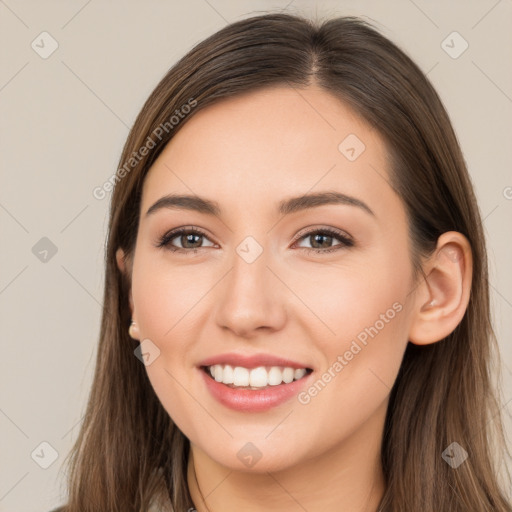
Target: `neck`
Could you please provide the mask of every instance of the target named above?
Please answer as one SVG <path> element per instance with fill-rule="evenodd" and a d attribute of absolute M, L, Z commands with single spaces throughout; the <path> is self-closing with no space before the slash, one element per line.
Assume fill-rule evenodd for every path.
<path fill-rule="evenodd" d="M 238 512 L 242 510 L 249 512 L 289 512 L 301 510 L 321 510 L 325 512 L 337 512 L 342 509 L 357 512 L 376 512 L 385 490 L 385 481 L 380 460 L 381 438 L 385 412 L 385 407 L 376 424 L 374 417 L 338 445 L 323 453 L 296 466 L 273 472 L 248 472 L 233 470 L 219 464 L 198 447 L 191 443 L 187 474 L 188 483 L 191 496 L 198 512 Z"/>

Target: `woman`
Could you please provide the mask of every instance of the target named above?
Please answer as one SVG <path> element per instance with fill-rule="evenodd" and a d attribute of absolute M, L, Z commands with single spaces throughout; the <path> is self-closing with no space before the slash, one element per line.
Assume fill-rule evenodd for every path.
<path fill-rule="evenodd" d="M 270 14 L 232 23 L 196 46 L 169 71 L 147 100 L 125 144 L 118 171 L 96 194 L 114 187 L 110 212 L 103 319 L 94 382 L 81 431 L 70 457 L 68 512 L 172 510 L 223 511 L 239 510 L 462 511 L 512 511 L 500 485 L 495 457 L 505 451 L 498 394 L 492 387 L 491 371 L 496 345 L 490 321 L 486 252 L 481 220 L 463 157 L 443 104 L 421 70 L 396 46 L 359 18 L 336 18 L 320 24 L 285 14 Z"/>

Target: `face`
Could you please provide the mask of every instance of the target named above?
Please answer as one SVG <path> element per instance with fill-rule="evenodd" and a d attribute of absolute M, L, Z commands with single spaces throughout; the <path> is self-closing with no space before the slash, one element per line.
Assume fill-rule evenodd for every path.
<path fill-rule="evenodd" d="M 169 415 L 196 448 L 213 461 L 229 468 L 256 471 L 274 471 L 298 465 L 303 461 L 380 439 L 389 393 L 397 375 L 408 338 L 412 281 L 407 218 L 402 202 L 390 186 L 385 144 L 376 132 L 337 98 L 314 86 L 298 91 L 284 86 L 262 90 L 217 103 L 196 113 L 169 143 L 149 171 L 144 183 L 139 227 L 132 269 L 132 316 L 139 328 L 140 338 L 153 356 L 146 369 L 153 388 Z M 170 201 L 169 195 L 193 198 Z"/>

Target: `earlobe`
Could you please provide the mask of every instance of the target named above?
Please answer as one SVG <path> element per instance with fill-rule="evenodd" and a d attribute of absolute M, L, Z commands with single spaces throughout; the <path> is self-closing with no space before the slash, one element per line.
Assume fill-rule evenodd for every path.
<path fill-rule="evenodd" d="M 439 237 L 436 249 L 425 265 L 426 277 L 419 287 L 416 294 L 414 315 L 409 334 L 409 339 L 413 344 L 422 345 L 434 343 L 443 339 L 453 332 L 464 316 L 469 301 L 472 277 L 472 256 L 470 244 L 466 237 L 460 233 L 451 231 L 445 233 Z"/>
<path fill-rule="evenodd" d="M 116 252 L 116 259 L 117 265 L 120 271 L 124 274 L 126 271 L 125 262 L 124 258 L 125 258 L 124 252 L 122 248 L 118 248 Z"/>
<path fill-rule="evenodd" d="M 135 321 L 133 320 L 132 320 L 128 331 L 131 338 L 136 340 L 140 340 L 140 336 L 138 327 Z"/>

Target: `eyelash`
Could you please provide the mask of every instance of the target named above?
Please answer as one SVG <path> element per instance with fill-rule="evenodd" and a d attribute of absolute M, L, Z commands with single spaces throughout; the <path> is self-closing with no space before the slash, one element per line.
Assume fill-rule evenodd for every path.
<path fill-rule="evenodd" d="M 351 247 L 355 244 L 350 238 L 342 234 L 342 232 L 329 228 L 318 228 L 307 232 L 298 237 L 295 243 L 316 234 L 320 234 L 327 235 L 340 241 L 341 243 L 330 248 L 325 249 L 321 249 L 302 247 L 298 248 L 309 252 L 313 252 L 317 254 L 321 254 L 330 253 L 341 249 L 345 247 Z M 194 227 L 190 227 L 188 228 L 179 228 L 166 234 L 161 237 L 157 244 L 158 249 L 164 247 L 173 252 L 176 252 L 188 254 L 195 254 L 202 248 L 186 249 L 173 246 L 170 242 L 175 238 L 181 235 L 192 234 L 208 238 L 207 234 Z"/>

